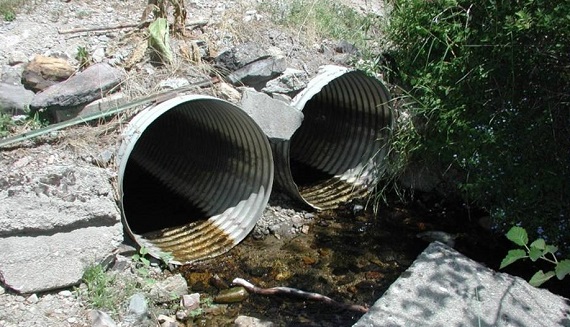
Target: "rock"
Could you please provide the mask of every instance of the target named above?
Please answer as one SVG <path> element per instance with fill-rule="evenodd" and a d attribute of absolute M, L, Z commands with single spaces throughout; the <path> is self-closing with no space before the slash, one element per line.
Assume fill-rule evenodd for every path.
<path fill-rule="evenodd" d="M 237 103 L 240 101 L 241 95 L 239 91 L 234 88 L 234 87 L 227 83 L 222 82 L 214 85 L 213 90 L 215 95 L 223 99 L 233 103 Z"/>
<path fill-rule="evenodd" d="M 235 71 L 259 59 L 260 58 L 274 56 L 281 56 L 283 55 L 282 51 L 277 48 L 272 48 L 266 49 L 253 42 L 246 42 L 221 53 L 214 59 L 215 66 L 229 72 Z"/>
<path fill-rule="evenodd" d="M 200 294 L 198 293 L 193 293 L 191 294 L 186 294 L 182 295 L 180 303 L 180 305 L 188 310 L 193 310 L 198 308 L 200 304 Z"/>
<path fill-rule="evenodd" d="M 22 86 L 22 76 L 24 69 L 24 65 L 8 66 L 6 66 L 6 65 L 2 67 L 1 73 L 1 77 L 0 82 L 12 85 L 18 86 Z M 28 91 L 30 92 L 34 93 L 33 92 L 29 90 Z"/>
<path fill-rule="evenodd" d="M 46 162 L 24 161 L 18 160 L 8 169 L 0 179 L 0 244 L 3 257 L 0 263 L 0 272 L 4 277 L 6 286 L 16 291 L 24 293 L 41 292 L 75 285 L 80 281 L 85 267 L 91 264 L 98 263 L 122 241 L 122 226 L 120 222 L 120 213 L 115 202 L 112 188 L 107 174 L 103 169 L 91 166 L 85 167 L 74 165 L 57 165 Z M 33 163 L 33 170 L 28 166 Z"/>
<path fill-rule="evenodd" d="M 36 55 L 34 59 L 27 64 L 22 75 L 22 83 L 26 88 L 36 92 L 40 91 L 67 79 L 74 74 L 76 70 L 64 59 Z"/>
<path fill-rule="evenodd" d="M 180 321 L 184 321 L 188 319 L 188 315 L 187 311 L 183 310 L 177 310 L 175 314 L 176 319 Z"/>
<path fill-rule="evenodd" d="M 307 73 L 303 71 L 289 68 L 287 68 L 282 75 L 272 80 L 268 81 L 266 85 L 262 90 L 264 92 L 270 94 L 277 93 L 290 94 L 294 97 L 294 93 L 298 92 L 306 87 L 309 81 L 309 77 Z"/>
<path fill-rule="evenodd" d="M 267 136 L 271 139 L 282 140 L 289 140 L 293 134 L 301 125 L 303 118 L 303 113 L 288 105 L 281 101 L 274 99 L 267 95 L 250 89 L 245 89 L 242 95 L 240 106 L 262 129 Z"/>
<path fill-rule="evenodd" d="M 60 291 L 58 294 L 63 297 L 70 297 L 74 294 L 71 291 L 67 290 L 62 290 L 64 291 Z"/>
<path fill-rule="evenodd" d="M 158 322 L 159 322 L 161 327 L 178 327 L 178 325 L 175 318 L 170 317 L 162 314 L 157 317 Z"/>
<path fill-rule="evenodd" d="M 263 88 L 266 82 L 276 77 L 285 71 L 287 67 L 285 57 L 279 56 L 268 56 L 266 57 L 262 57 L 254 61 L 231 73 L 227 76 L 227 80 L 236 85 L 244 85 L 253 87 L 257 89 Z"/>
<path fill-rule="evenodd" d="M 141 320 L 145 318 L 148 314 L 148 304 L 144 294 L 140 293 L 137 293 L 130 297 L 128 308 L 128 313 L 133 315 L 136 320 Z"/>
<path fill-rule="evenodd" d="M 356 46 L 353 44 L 345 40 L 341 40 L 335 47 L 335 51 L 339 53 L 354 54 L 358 54 L 359 52 Z"/>
<path fill-rule="evenodd" d="M 8 59 L 8 64 L 11 66 L 28 63 L 28 57 L 21 51 L 16 50 L 12 52 L 11 52 Z"/>
<path fill-rule="evenodd" d="M 30 106 L 34 112 L 41 108 L 48 108 L 52 113 L 57 110 L 72 110 L 77 106 L 85 104 L 101 98 L 105 94 L 120 84 L 124 77 L 123 72 L 105 63 L 99 63 L 89 67 L 84 71 L 74 76 L 63 82 L 51 86 L 40 93 L 36 94 Z"/>
<path fill-rule="evenodd" d="M 568 326 L 570 307 L 568 299 L 555 295 L 544 289 L 533 287 L 521 278 L 494 271 L 450 248 L 438 242 L 433 242 L 418 257 L 413 263 L 389 288 L 357 322 L 353 327 L 382 326 L 555 326 Z"/>
<path fill-rule="evenodd" d="M 105 58 L 105 48 L 101 47 L 98 48 L 94 50 L 91 56 L 93 62 L 98 63 L 102 63 Z"/>
<path fill-rule="evenodd" d="M 92 310 L 89 312 L 89 316 L 91 321 L 91 327 L 117 327 L 116 323 L 113 320 L 108 314 L 102 311 L 96 310 Z"/>
<path fill-rule="evenodd" d="M 275 325 L 272 322 L 268 321 L 264 321 L 254 317 L 246 316 L 239 316 L 235 319 L 234 324 L 235 322 L 235 327 L 271 327 Z"/>
<path fill-rule="evenodd" d="M 3 113 L 11 115 L 27 114 L 29 111 L 29 106 L 32 101 L 34 97 L 34 93 L 20 85 L 12 85 L 4 83 L 0 83 L 0 113 Z"/>
<path fill-rule="evenodd" d="M 190 82 L 185 78 L 170 78 L 160 82 L 158 85 L 159 89 L 163 90 L 176 89 L 186 86 L 190 85 Z"/>
<path fill-rule="evenodd" d="M 129 101 L 123 93 L 115 93 L 108 96 L 94 101 L 84 106 L 78 106 L 65 110 L 55 110 L 53 113 L 55 122 L 59 122 L 63 121 L 68 120 L 75 117 L 86 117 L 106 111 L 114 109 L 127 103 Z"/>
<path fill-rule="evenodd" d="M 39 300 L 38 296 L 35 293 L 31 295 L 27 298 L 26 297 L 26 302 L 31 303 L 33 304 L 38 302 Z"/>
<path fill-rule="evenodd" d="M 214 298 L 215 303 L 223 304 L 227 304 L 241 302 L 245 300 L 248 296 L 248 292 L 243 287 L 239 286 L 240 287 L 235 287 L 228 289 L 220 291 Z"/>
<path fill-rule="evenodd" d="M 180 298 L 183 295 L 187 294 L 188 288 L 186 280 L 179 274 L 177 274 L 157 283 L 153 285 L 150 291 L 150 295 L 155 302 L 168 302 L 174 299 Z"/>

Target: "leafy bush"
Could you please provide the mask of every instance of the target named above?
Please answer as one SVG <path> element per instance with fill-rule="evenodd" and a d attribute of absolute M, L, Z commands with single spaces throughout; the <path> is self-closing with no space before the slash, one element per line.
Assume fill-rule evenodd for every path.
<path fill-rule="evenodd" d="M 403 136 L 410 138 L 406 147 L 413 152 L 405 154 L 413 160 L 420 160 L 462 173 L 456 185 L 466 201 L 488 210 L 501 230 L 519 223 L 533 234 L 547 238 L 567 249 L 570 245 L 570 120 L 570 55 L 570 3 L 553 1 L 435 0 L 393 0 L 386 32 L 390 45 L 390 54 L 397 62 L 397 78 L 407 98 L 413 100 L 412 114 L 420 121 L 413 132 Z"/>

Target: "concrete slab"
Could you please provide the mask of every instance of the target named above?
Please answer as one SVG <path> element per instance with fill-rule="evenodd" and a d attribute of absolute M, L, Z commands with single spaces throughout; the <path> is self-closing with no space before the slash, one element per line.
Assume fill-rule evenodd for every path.
<path fill-rule="evenodd" d="M 402 275 L 353 327 L 378 326 L 387 327 L 404 326 L 408 327 L 421 326 L 518 326 L 538 327 L 570 326 L 570 300 L 553 294 L 549 291 L 531 286 L 523 279 L 506 274 L 496 272 L 464 256 L 453 249 L 438 242 L 433 242 L 426 249 Z"/>

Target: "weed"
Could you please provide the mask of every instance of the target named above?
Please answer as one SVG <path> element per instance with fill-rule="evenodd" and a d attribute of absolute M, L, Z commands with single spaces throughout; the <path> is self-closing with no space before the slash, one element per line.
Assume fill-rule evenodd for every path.
<path fill-rule="evenodd" d="M 80 69 L 86 68 L 89 64 L 90 60 L 90 57 L 88 52 L 86 48 L 82 46 L 78 46 L 77 49 L 76 60 L 78 60 Z"/>
<path fill-rule="evenodd" d="M 144 267 L 150 267 L 150 260 L 145 257 L 148 255 L 148 250 L 146 247 L 142 246 L 139 250 L 139 252 L 133 255 L 132 258 L 134 262 L 143 266 Z"/>
<path fill-rule="evenodd" d="M 529 244 L 529 239 L 526 230 L 521 227 L 515 226 L 510 229 L 506 235 L 508 239 L 524 249 L 518 249 L 510 250 L 505 258 L 501 261 L 500 269 L 501 269 L 521 259 L 528 258 L 534 262 L 540 259 L 548 262 L 554 264 L 554 270 L 545 273 L 541 270 L 534 274 L 528 282 L 536 288 L 555 276 L 560 280 L 570 273 L 570 260 L 567 259 L 559 261 L 555 254 L 558 250 L 558 247 L 547 244 L 543 238 L 539 238 Z"/>
<path fill-rule="evenodd" d="M 11 21 L 15 20 L 17 11 L 23 6 L 25 5 L 27 1 L 25 0 L 0 0 L 0 13 L 5 21 Z"/>
<path fill-rule="evenodd" d="M 321 0 L 294 0 L 288 2 L 282 1 L 268 2 L 264 2 L 260 5 L 259 10 L 267 13 L 274 18 L 274 21 L 278 24 L 293 28 L 298 28 L 298 34 L 308 36 L 309 39 L 313 38 L 323 38 L 342 39 L 355 44 L 359 47 L 366 47 L 380 23 L 379 18 L 373 15 L 364 15 L 357 12 L 351 8 L 333 1 Z"/>
<path fill-rule="evenodd" d="M 11 116 L 3 113 L 0 113 L 0 137 L 5 137 L 11 134 L 12 130 L 16 123 L 14 121 Z"/>

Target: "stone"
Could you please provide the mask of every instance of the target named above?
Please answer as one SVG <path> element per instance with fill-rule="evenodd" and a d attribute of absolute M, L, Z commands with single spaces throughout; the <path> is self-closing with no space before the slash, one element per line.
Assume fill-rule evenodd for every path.
<path fill-rule="evenodd" d="M 124 72 L 105 63 L 100 63 L 90 66 L 82 72 L 77 74 L 65 81 L 51 86 L 40 93 L 36 94 L 31 104 L 32 111 L 34 112 L 41 108 L 47 108 L 53 115 L 53 111 L 60 110 L 73 110 L 77 106 L 85 104 L 101 98 L 108 92 L 112 90 L 120 84 L 124 78 Z"/>
<path fill-rule="evenodd" d="M 227 80 L 236 85 L 244 85 L 253 87 L 257 89 L 260 89 L 264 87 L 266 82 L 278 76 L 285 71 L 287 67 L 285 57 L 281 56 L 269 56 L 265 57 L 262 57 L 254 61 L 231 73 L 227 76 Z"/>
<path fill-rule="evenodd" d="M 22 83 L 26 88 L 36 92 L 40 91 L 67 79 L 75 73 L 76 69 L 69 64 L 65 59 L 36 55 L 33 60 L 26 65 L 22 76 Z"/>
<path fill-rule="evenodd" d="M 91 327 L 117 327 L 116 323 L 113 320 L 108 314 L 102 311 L 98 310 L 91 310 L 89 313 L 89 317 L 91 321 Z"/>
<path fill-rule="evenodd" d="M 309 76 L 305 71 L 288 68 L 283 72 L 283 74 L 272 80 L 268 81 L 266 85 L 262 90 L 264 92 L 270 94 L 277 93 L 290 94 L 294 97 L 294 93 L 298 92 L 305 88 L 309 81 Z"/>
<path fill-rule="evenodd" d="M 154 284 L 151 289 L 149 293 L 152 299 L 156 302 L 167 302 L 180 297 L 188 292 L 188 288 L 186 280 L 180 274 L 176 274 Z"/>
<path fill-rule="evenodd" d="M 84 106 L 77 106 L 70 109 L 64 110 L 55 110 L 53 113 L 55 122 L 59 122 L 68 120 L 77 117 L 86 117 L 115 109 L 127 103 L 128 101 L 127 97 L 122 93 L 118 92 L 94 101 Z"/>
<path fill-rule="evenodd" d="M 104 61 L 105 57 L 105 48 L 101 47 L 98 48 L 94 50 L 91 56 L 93 62 L 98 63 L 100 63 Z"/>
<path fill-rule="evenodd" d="M 570 307 L 567 299 L 553 294 L 547 290 L 533 287 L 521 278 L 494 271 L 464 256 L 450 247 L 438 242 L 433 242 L 418 257 L 414 262 L 389 288 L 374 304 L 367 313 L 358 320 L 354 327 L 377 326 L 408 326 L 412 327 L 429 326 L 568 326 Z"/>
<path fill-rule="evenodd" d="M 268 321 L 264 321 L 254 317 L 240 315 L 234 320 L 235 327 L 270 327 L 274 326 L 273 322 Z"/>
<path fill-rule="evenodd" d="M 22 86 L 22 77 L 25 65 L 21 65 L 9 66 L 6 65 L 2 66 L 0 82 L 17 86 Z M 34 94 L 31 90 L 27 90 L 33 93 Z"/>
<path fill-rule="evenodd" d="M 70 297 L 74 294 L 71 291 L 67 290 L 62 290 L 64 291 L 60 291 L 58 294 L 63 297 Z"/>
<path fill-rule="evenodd" d="M 137 319 L 135 320 L 140 320 L 144 318 L 148 315 L 148 303 L 143 293 L 137 293 L 130 297 L 128 308 L 128 313 L 133 315 Z"/>
<path fill-rule="evenodd" d="M 341 40 L 335 47 L 335 51 L 339 53 L 354 54 L 358 54 L 359 52 L 358 48 L 353 44 L 345 40 Z"/>
<path fill-rule="evenodd" d="M 189 310 L 193 310 L 198 308 L 200 304 L 200 294 L 198 293 L 193 293 L 191 294 L 186 294 L 182 295 L 180 305 L 185 308 Z"/>
<path fill-rule="evenodd" d="M 234 87 L 227 83 L 222 82 L 214 85 L 213 88 L 214 93 L 216 96 L 228 101 L 232 103 L 237 103 L 240 101 L 241 95 L 239 91 L 234 88 Z"/>
<path fill-rule="evenodd" d="M 298 110 L 290 106 L 279 100 L 274 99 L 266 94 L 249 89 L 245 89 L 243 92 L 240 106 L 261 128 L 270 139 L 281 140 L 289 140 L 295 131 L 300 127 L 303 120 L 303 114 Z"/>
<path fill-rule="evenodd" d="M 190 83 L 187 78 L 182 78 L 178 77 L 180 78 L 170 78 L 162 81 L 158 83 L 158 88 L 162 90 L 167 90 L 176 89 L 190 85 Z"/>
<path fill-rule="evenodd" d="M 34 97 L 34 93 L 31 91 L 26 89 L 21 85 L 13 85 L 4 83 L 0 83 L 0 113 L 3 113 L 11 115 L 18 115 L 27 114 L 29 111 L 29 106 L 32 101 Z"/>
<path fill-rule="evenodd" d="M 16 50 L 12 52 L 11 52 L 8 59 L 8 64 L 11 66 L 28 63 L 28 57 L 21 51 Z"/>
<path fill-rule="evenodd" d="M 264 48 L 254 42 L 247 42 L 236 46 L 226 51 L 221 52 L 214 60 L 215 66 L 224 70 L 231 72 L 239 69 L 259 59 L 260 58 L 274 56 L 282 56 L 283 52 L 279 49 L 274 47 L 272 48 Z"/>
<path fill-rule="evenodd" d="M 38 302 L 39 300 L 39 299 L 36 293 L 32 294 L 27 298 L 26 297 L 26 302 L 31 303 L 33 304 Z"/>
<path fill-rule="evenodd" d="M 3 258 L 0 262 L 0 272 L 3 276 L 7 287 L 15 291 L 23 293 L 41 292 L 63 288 L 78 284 L 87 266 L 98 263 L 123 240 L 120 212 L 116 204 L 112 187 L 109 181 L 110 175 L 103 169 L 92 166 L 81 167 L 76 164 L 58 165 L 47 160 L 42 162 L 18 160 L 5 171 L 0 179 L 0 239 L 0 246 Z M 28 168 L 33 163 L 33 169 Z"/>

